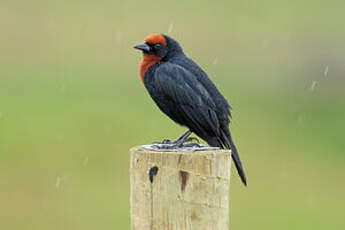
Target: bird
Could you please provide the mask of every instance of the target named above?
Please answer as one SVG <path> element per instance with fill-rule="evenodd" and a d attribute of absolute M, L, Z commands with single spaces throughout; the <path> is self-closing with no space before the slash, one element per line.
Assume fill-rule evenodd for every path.
<path fill-rule="evenodd" d="M 169 36 L 161 33 L 156 33 L 150 35 L 141 43 L 132 47 L 142 51 L 143 57 L 139 65 L 139 74 L 143 83 L 149 94 L 160 110 L 176 123 L 183 126 L 187 127 L 189 130 L 175 141 L 164 140 L 163 143 L 169 143 L 176 147 L 180 147 L 186 142 L 192 140 L 189 136 L 193 133 L 205 141 L 209 146 L 216 147 L 223 149 L 231 149 L 231 155 L 241 180 L 246 187 L 247 185 L 247 179 L 236 147 L 232 139 L 229 127 L 231 115 L 231 107 L 227 101 L 207 75 L 193 60 L 185 55 L 181 46 L 176 40 Z"/>

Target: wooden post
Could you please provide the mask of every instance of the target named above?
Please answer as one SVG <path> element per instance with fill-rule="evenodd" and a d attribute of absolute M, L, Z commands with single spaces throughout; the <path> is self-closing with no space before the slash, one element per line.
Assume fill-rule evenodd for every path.
<path fill-rule="evenodd" d="M 229 230 L 229 192 L 231 163 L 230 150 L 221 150 L 219 149 L 196 151 L 181 149 L 178 151 L 167 151 L 147 149 L 142 146 L 131 149 L 130 177 L 131 191 L 131 230 Z"/>

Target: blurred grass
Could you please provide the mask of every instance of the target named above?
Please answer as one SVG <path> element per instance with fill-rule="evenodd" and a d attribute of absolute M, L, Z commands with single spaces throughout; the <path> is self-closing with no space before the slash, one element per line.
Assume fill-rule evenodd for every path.
<path fill-rule="evenodd" d="M 166 138 L 175 138 L 185 130 L 175 125 L 158 110 L 149 97 L 139 79 L 137 66 L 141 56 L 131 47 L 152 32 L 169 33 L 183 44 L 186 53 L 203 67 L 229 100 L 234 110 L 231 128 L 247 170 L 249 187 L 244 189 L 234 171 L 231 190 L 231 228 L 239 229 L 345 229 L 345 186 L 344 182 L 345 146 L 343 131 L 345 127 L 344 58 L 345 18 L 343 1 L 228 1 L 177 1 L 166 3 L 151 1 L 57 1 L 2 1 L 0 7 L 0 229 L 129 229 L 128 148 Z M 311 90 L 314 80 L 317 84 Z M 328 75 L 324 74 L 328 65 Z"/>

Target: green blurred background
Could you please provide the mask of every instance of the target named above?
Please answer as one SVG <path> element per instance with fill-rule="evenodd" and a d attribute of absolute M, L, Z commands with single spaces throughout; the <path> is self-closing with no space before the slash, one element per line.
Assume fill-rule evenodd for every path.
<path fill-rule="evenodd" d="M 118 1 L 112 0 L 84 1 L 2 0 L 0 4 L 0 229 L 60 229 L 129 229 L 129 149 L 134 146 L 179 136 L 185 129 L 174 124 L 156 108 L 138 77 L 138 64 L 142 55 L 131 47 L 150 34 L 158 32 L 166 33 L 180 41 L 186 53 L 203 67 L 234 108 L 231 128 L 247 172 L 249 187 L 244 188 L 233 170 L 231 190 L 231 229 L 321 229 L 345 229 L 345 142 L 344 138 L 345 120 L 345 4 L 343 0 L 325 1 L 276 1 L 272 0 L 254 1 L 145 1 Z"/>

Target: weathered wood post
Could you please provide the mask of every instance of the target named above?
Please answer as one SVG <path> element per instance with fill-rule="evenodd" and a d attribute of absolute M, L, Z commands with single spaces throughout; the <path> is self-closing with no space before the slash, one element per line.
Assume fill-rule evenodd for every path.
<path fill-rule="evenodd" d="M 153 150 L 142 147 L 131 148 L 130 176 L 131 192 L 131 230 L 229 230 L 229 192 L 231 163 L 230 150 L 212 149 L 196 151 L 191 149 L 180 149 L 175 151 Z"/>

